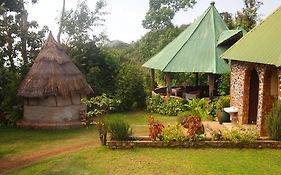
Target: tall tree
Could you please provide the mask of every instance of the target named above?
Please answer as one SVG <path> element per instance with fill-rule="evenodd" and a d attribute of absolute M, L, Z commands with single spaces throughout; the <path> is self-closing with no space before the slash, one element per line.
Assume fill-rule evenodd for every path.
<path fill-rule="evenodd" d="M 246 30 L 248 31 L 255 27 L 258 21 L 259 21 L 259 17 L 258 12 L 259 8 L 264 4 L 259 0 L 244 0 L 244 4 L 245 6 L 242 10 L 241 12 L 237 12 L 235 19 L 236 25 L 240 25 L 241 26 Z"/>
<path fill-rule="evenodd" d="M 59 29 L 58 33 L 57 38 L 58 43 L 61 43 L 60 38 L 61 38 L 61 34 L 63 29 L 63 23 L 65 16 L 65 0 L 63 0 L 63 3 L 61 15 L 59 25 Z"/>
<path fill-rule="evenodd" d="M 220 13 L 220 14 L 224 21 L 227 25 L 229 29 L 234 29 L 235 27 L 235 23 L 233 17 L 234 16 L 230 13 L 226 12 L 224 12 Z"/>
<path fill-rule="evenodd" d="M 196 2 L 195 0 L 150 0 L 149 3 L 149 9 L 147 13 L 146 14 L 145 18 L 142 22 L 143 27 L 150 30 L 154 31 L 163 29 L 167 27 L 171 27 L 173 24 L 172 25 L 172 20 L 177 12 L 182 9 L 188 10 L 186 9 L 193 7 Z"/>
<path fill-rule="evenodd" d="M 77 9 L 72 9 L 67 11 L 66 12 L 61 14 L 64 15 L 63 20 L 59 22 L 61 27 L 61 33 L 65 33 L 67 35 L 67 39 L 66 43 L 77 42 L 84 43 L 89 42 L 93 40 L 94 39 L 90 37 L 90 32 L 92 32 L 94 26 L 99 26 L 103 25 L 104 20 L 103 17 L 107 13 L 103 11 L 103 10 L 106 5 L 106 1 L 104 0 L 98 0 L 96 3 L 95 8 L 93 11 L 89 8 L 87 4 L 87 0 L 82 0 L 84 1 L 79 2 L 76 8 Z"/>

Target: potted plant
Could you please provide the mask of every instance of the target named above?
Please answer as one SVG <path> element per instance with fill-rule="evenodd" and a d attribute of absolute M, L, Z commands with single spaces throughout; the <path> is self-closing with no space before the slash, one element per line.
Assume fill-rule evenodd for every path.
<path fill-rule="evenodd" d="M 230 105 L 230 97 L 228 96 L 223 96 L 221 97 L 215 102 L 215 106 L 217 111 L 217 115 L 219 123 L 221 124 L 225 122 L 230 122 L 230 115 L 226 112 L 224 110 L 225 107 L 229 107 Z"/>

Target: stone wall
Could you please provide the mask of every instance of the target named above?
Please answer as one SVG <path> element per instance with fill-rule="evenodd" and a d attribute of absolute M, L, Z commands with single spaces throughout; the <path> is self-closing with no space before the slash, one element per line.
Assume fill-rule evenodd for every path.
<path fill-rule="evenodd" d="M 242 148 L 249 149 L 281 149 L 281 142 L 279 141 L 265 140 L 258 140 L 256 141 L 251 143 L 243 142 L 239 143 L 235 143 L 230 141 L 209 141 L 187 142 L 171 142 L 169 143 L 161 141 L 108 141 L 107 144 L 109 148 L 114 149 L 121 149 L 142 148 L 193 148 L 231 148 L 238 149 Z"/>
<path fill-rule="evenodd" d="M 231 64 L 231 106 L 238 107 L 238 116 L 239 124 L 248 124 L 249 106 L 250 82 L 251 77 L 251 73 L 254 69 L 258 73 L 259 79 L 259 89 L 258 100 L 257 123 L 257 128 L 260 132 L 261 135 L 266 135 L 265 126 L 265 117 L 267 113 L 271 110 L 274 100 L 277 96 L 278 92 L 274 93 L 272 89 L 279 89 L 271 87 L 277 83 L 273 81 L 279 82 L 278 78 L 275 79 L 271 77 L 278 77 L 278 76 L 274 74 L 278 74 L 276 66 L 274 66 L 244 62 L 236 61 L 232 61 Z"/>

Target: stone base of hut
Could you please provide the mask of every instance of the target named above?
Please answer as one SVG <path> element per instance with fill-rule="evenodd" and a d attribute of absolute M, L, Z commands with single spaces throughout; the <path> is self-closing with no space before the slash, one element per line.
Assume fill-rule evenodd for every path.
<path fill-rule="evenodd" d="M 80 121 L 80 116 L 79 112 L 82 111 L 86 111 L 86 106 L 81 104 L 77 105 L 71 105 L 55 107 L 49 106 L 39 106 L 35 105 L 35 106 L 24 105 L 24 118 L 21 120 L 17 122 L 17 126 L 25 128 L 40 129 L 60 129 L 77 128 L 82 127 L 82 125 Z"/>

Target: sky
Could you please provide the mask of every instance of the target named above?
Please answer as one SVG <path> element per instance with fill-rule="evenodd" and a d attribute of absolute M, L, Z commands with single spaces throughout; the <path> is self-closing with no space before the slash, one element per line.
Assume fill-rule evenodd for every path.
<path fill-rule="evenodd" d="M 147 31 L 142 26 L 142 22 L 149 7 L 149 0 L 107 0 L 107 6 L 104 11 L 109 12 L 109 14 L 105 16 L 105 25 L 102 27 L 92 29 L 98 33 L 103 31 L 107 34 L 110 40 L 120 40 L 129 43 L 137 40 L 141 38 Z M 26 7 L 29 13 L 29 20 L 35 20 L 39 23 L 40 27 L 47 25 L 54 35 L 57 35 L 58 29 L 57 19 L 61 10 L 62 6 L 62 0 L 39 0 L 39 3 L 32 5 L 28 3 Z M 209 7 L 211 0 L 197 0 L 197 4 L 193 8 L 186 11 L 181 11 L 177 13 L 173 21 L 174 24 L 177 25 L 187 24 L 191 23 L 198 17 Z M 234 14 L 235 13 L 243 8 L 243 0 L 212 0 L 215 2 L 215 6 L 219 12 L 224 12 L 226 11 Z M 272 13 L 276 9 L 281 6 L 281 0 L 261 0 L 265 4 L 259 9 L 259 14 L 261 14 L 261 19 L 263 19 Z M 76 7 L 78 0 L 66 0 L 66 10 Z M 94 9 L 96 0 L 88 0 L 89 7 Z"/>

